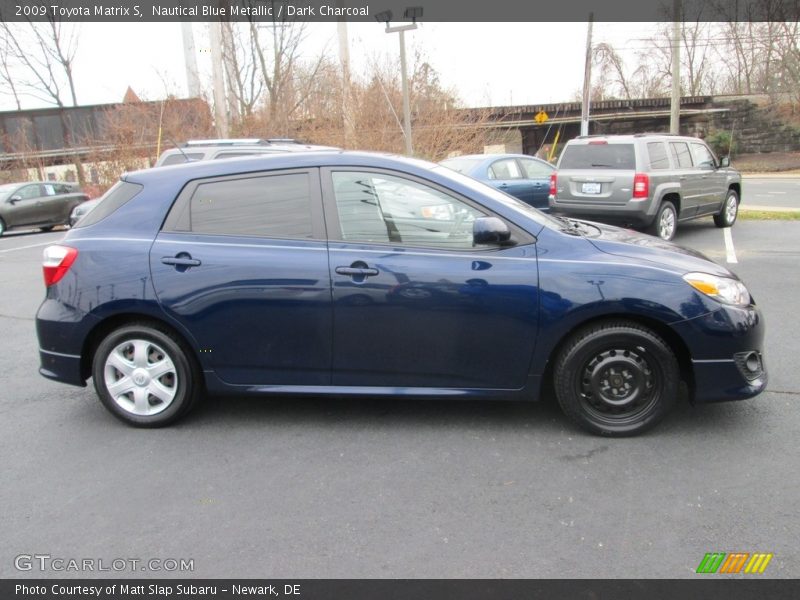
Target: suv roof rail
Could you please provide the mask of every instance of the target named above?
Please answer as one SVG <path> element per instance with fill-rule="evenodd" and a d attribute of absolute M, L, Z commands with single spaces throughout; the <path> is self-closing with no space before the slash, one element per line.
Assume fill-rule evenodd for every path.
<path fill-rule="evenodd" d="M 261 145 L 284 144 L 290 143 L 295 144 L 300 143 L 296 140 L 291 138 L 270 138 L 266 139 L 256 138 L 232 138 L 228 139 L 206 139 L 188 140 L 182 144 L 183 147 L 204 146 L 227 146 L 250 145 Z"/>
<path fill-rule="evenodd" d="M 643 132 L 641 133 L 632 134 L 635 136 L 633 137 L 659 136 L 666 136 L 677 137 L 682 135 L 668 132 Z"/>

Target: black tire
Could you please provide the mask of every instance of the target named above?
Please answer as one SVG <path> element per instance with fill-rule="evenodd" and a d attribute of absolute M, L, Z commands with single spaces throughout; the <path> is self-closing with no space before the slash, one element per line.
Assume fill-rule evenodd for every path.
<path fill-rule="evenodd" d="M 6 225 L 4 221 L 0 217 L 0 238 L 5 233 L 6 229 Z"/>
<path fill-rule="evenodd" d="M 676 357 L 664 340 L 652 331 L 635 323 L 624 321 L 608 321 L 579 330 L 568 341 L 557 357 L 554 370 L 554 385 L 557 398 L 564 413 L 584 429 L 596 434 L 618 437 L 636 435 L 652 427 L 666 414 L 676 401 L 680 387 L 680 371 Z"/>
<path fill-rule="evenodd" d="M 52 225 L 43 227 L 40 228 L 42 232 L 49 232 L 53 230 L 55 226 L 56 225 Z"/>
<path fill-rule="evenodd" d="M 738 215 L 739 198 L 737 193 L 734 189 L 729 189 L 726 198 L 719 213 L 713 216 L 716 227 L 724 228 L 733 226 L 737 219 Z"/>
<path fill-rule="evenodd" d="M 649 229 L 650 233 L 666 241 L 671 241 L 675 236 L 678 225 L 678 218 L 677 211 L 674 204 L 670 201 L 663 201 L 656 214 L 655 219 Z"/>
<path fill-rule="evenodd" d="M 102 403 L 114 416 L 128 424 L 138 427 L 161 427 L 171 424 L 188 412 L 203 392 L 198 368 L 194 358 L 178 339 L 171 334 L 144 323 L 135 323 L 118 328 L 107 335 L 99 345 L 94 355 L 92 372 L 95 389 Z M 116 391 L 109 388 L 115 383 L 119 384 Z M 163 369 L 163 375 L 157 375 Z M 171 396 L 169 400 L 162 396 Z"/>

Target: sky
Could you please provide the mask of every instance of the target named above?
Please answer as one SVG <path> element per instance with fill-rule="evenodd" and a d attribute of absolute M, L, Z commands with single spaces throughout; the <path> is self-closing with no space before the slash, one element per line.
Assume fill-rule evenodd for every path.
<path fill-rule="evenodd" d="M 587 28 L 587 23 L 420 23 L 419 29 L 406 34 L 408 57 L 419 50 L 438 72 L 442 83 L 456 92 L 464 106 L 531 104 L 571 101 L 582 86 Z M 180 23 L 78 23 L 78 50 L 75 62 L 75 76 L 79 105 L 120 102 L 128 85 L 144 100 L 158 100 L 169 94 L 186 98 L 187 92 Z M 376 23 L 348 23 L 352 72 L 357 77 L 372 60 L 395 59 L 399 56 L 398 34 L 385 34 L 382 24 Z M 594 23 L 593 43 L 609 42 L 633 55 L 655 31 L 656 25 L 651 23 Z M 308 25 L 305 53 L 310 58 L 325 50 L 333 57 L 339 57 L 336 23 L 313 23 Z M 207 24 L 197 22 L 193 25 L 202 85 L 210 90 L 210 58 Z M 15 107 L 10 98 L 0 96 L 0 108 L 12 111 Z M 38 108 L 46 105 L 27 99 L 23 108 Z"/>

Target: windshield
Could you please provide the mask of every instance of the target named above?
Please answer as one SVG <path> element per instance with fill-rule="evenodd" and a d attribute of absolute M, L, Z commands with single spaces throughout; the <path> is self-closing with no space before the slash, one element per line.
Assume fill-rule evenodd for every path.
<path fill-rule="evenodd" d="M 441 165 L 461 173 L 465 173 L 471 170 L 484 159 L 482 158 L 477 158 L 455 157 L 457 158 L 448 159 L 440 162 Z"/>
<path fill-rule="evenodd" d="M 562 230 L 564 226 L 563 223 L 531 206 L 493 187 L 456 171 L 449 170 L 447 173 L 448 177 L 457 181 L 461 184 L 478 193 L 486 196 L 490 196 L 492 199 L 520 212 L 533 219 L 540 224 L 556 230 Z M 441 170 L 442 166 L 432 167 L 432 170 Z"/>

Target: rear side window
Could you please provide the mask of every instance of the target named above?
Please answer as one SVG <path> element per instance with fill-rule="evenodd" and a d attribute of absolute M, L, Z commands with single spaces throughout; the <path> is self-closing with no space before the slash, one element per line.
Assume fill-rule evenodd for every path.
<path fill-rule="evenodd" d="M 662 142 L 648 142 L 647 148 L 651 169 L 655 170 L 664 169 L 669 169 L 670 166 L 665 144 Z"/>
<path fill-rule="evenodd" d="M 680 168 L 692 168 L 693 166 L 688 144 L 684 142 L 670 142 L 670 150 L 676 165 Z"/>
<path fill-rule="evenodd" d="M 614 169 L 635 170 L 635 154 L 633 144 L 591 143 L 568 145 L 563 152 L 559 169 Z"/>
<path fill-rule="evenodd" d="M 114 212 L 137 195 L 143 189 L 142 185 L 119 180 L 117 184 L 107 191 L 95 208 L 81 219 L 73 228 L 80 228 L 95 224 Z"/>
<path fill-rule="evenodd" d="M 488 178 L 494 180 L 522 179 L 522 175 L 515 159 L 504 159 L 492 163 L 488 170 Z"/>
<path fill-rule="evenodd" d="M 293 173 L 278 175 L 232 179 L 199 184 L 190 200 L 188 228 L 195 233 L 220 235 L 253 236 L 276 238 L 313 238 L 312 200 L 308 173 Z"/>

